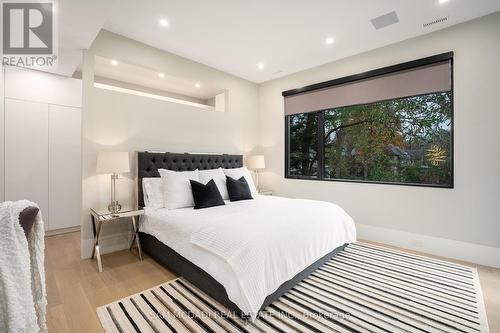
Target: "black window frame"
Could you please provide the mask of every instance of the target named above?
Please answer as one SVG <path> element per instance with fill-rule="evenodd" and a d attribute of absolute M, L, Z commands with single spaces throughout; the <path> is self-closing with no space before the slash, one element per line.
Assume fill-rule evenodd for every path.
<path fill-rule="evenodd" d="M 451 96 L 451 127 L 450 131 L 451 141 L 450 161 L 451 177 L 450 184 L 443 185 L 437 184 L 410 183 L 402 182 L 388 182 L 347 179 L 325 178 L 324 149 L 324 111 L 329 109 L 318 110 L 310 113 L 317 113 L 318 139 L 318 176 L 310 176 L 290 175 L 290 170 L 289 166 L 290 158 L 290 133 L 289 118 L 294 115 L 284 115 L 285 142 L 284 179 L 294 179 L 320 181 L 326 181 L 369 184 L 396 185 L 436 188 L 454 189 L 454 85 L 454 51 L 440 54 L 386 67 L 323 82 L 296 89 L 289 90 L 282 92 L 282 96 L 285 97 L 344 84 L 410 69 L 445 61 L 450 61 L 451 88 L 450 92 Z"/>

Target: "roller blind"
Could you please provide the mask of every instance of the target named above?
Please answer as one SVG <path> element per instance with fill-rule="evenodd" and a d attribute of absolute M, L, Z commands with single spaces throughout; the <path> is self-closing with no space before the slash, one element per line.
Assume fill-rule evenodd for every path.
<path fill-rule="evenodd" d="M 285 115 L 291 115 L 301 113 L 314 112 L 322 110 L 345 106 L 373 103 L 379 101 L 446 91 L 451 91 L 452 87 L 451 64 L 451 60 L 443 61 L 377 76 L 332 86 L 326 88 L 285 96 Z"/>

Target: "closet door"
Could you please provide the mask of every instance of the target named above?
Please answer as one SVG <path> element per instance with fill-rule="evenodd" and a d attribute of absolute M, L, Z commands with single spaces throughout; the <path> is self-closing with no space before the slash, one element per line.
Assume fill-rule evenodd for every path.
<path fill-rule="evenodd" d="M 49 130 L 48 134 L 49 142 L 49 192 L 49 200 L 50 230 L 73 227 L 80 225 L 81 213 L 81 108 L 53 105 L 49 105 Z"/>
<path fill-rule="evenodd" d="M 48 191 L 48 104 L 24 101 L 6 98 L 5 103 L 5 200 L 15 200 L 26 199 L 34 202 L 39 205 L 45 224 L 45 228 L 48 229 L 49 214 Z"/>

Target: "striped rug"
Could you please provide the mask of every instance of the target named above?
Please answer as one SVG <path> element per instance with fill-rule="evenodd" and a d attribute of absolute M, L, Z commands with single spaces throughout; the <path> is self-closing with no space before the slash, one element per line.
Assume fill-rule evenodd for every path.
<path fill-rule="evenodd" d="M 356 243 L 350 245 L 286 294 L 264 310 L 254 322 L 245 321 L 228 313 L 226 309 L 184 279 L 180 278 L 98 308 L 97 312 L 105 332 L 313 332 L 489 332 L 477 271 L 471 268 L 364 243 Z"/>

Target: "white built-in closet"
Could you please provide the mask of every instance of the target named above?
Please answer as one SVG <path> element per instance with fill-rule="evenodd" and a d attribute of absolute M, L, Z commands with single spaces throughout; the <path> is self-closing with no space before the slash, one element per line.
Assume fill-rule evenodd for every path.
<path fill-rule="evenodd" d="M 3 134 L 3 170 L 2 189 L 4 200 L 12 200 L 27 199 L 38 203 L 42 212 L 46 230 L 58 230 L 80 226 L 81 198 L 81 99 L 82 89 L 81 80 L 26 69 L 6 68 L 4 73 Z"/>

